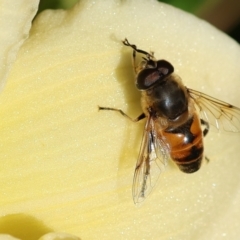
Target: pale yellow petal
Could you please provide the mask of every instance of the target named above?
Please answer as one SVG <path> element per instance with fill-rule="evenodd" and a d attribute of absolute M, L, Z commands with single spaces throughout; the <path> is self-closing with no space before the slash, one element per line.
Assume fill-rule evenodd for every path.
<path fill-rule="evenodd" d="M 0 5 L 0 23 L 1 29 L 0 40 L 1 44 L 0 53 L 0 90 L 2 90 L 9 72 L 14 61 L 16 57 L 18 51 L 20 47 L 24 41 L 28 36 L 32 21 L 37 11 L 39 0 L 19 0 L 17 1 L 1 0 Z"/>
<path fill-rule="evenodd" d="M 45 235 L 38 239 L 41 240 L 79 240 L 81 239 L 77 237 L 69 234 L 63 233 L 49 233 Z"/>
<path fill-rule="evenodd" d="M 14 237 L 7 234 L 0 234 L 0 239 L 3 240 L 21 240 L 19 239 Z"/>
<path fill-rule="evenodd" d="M 240 219 L 239 169 L 240 165 L 238 148 L 240 135 L 218 135 L 212 132 L 206 139 L 206 154 L 211 160 L 209 164 L 204 164 L 199 172 L 189 175 L 182 173 L 170 162 L 167 170 L 162 176 L 160 183 L 142 206 L 136 207 L 133 203 L 131 193 L 132 180 L 143 129 L 143 123 L 133 124 L 115 112 L 98 112 L 97 105 L 121 108 L 134 118 L 141 113 L 139 94 L 134 85 L 134 77 L 131 62 L 131 51 L 122 45 L 121 40 L 126 37 L 133 43 L 145 50 L 153 50 L 156 57 L 170 60 L 186 85 L 239 106 L 240 72 L 239 64 L 240 48 L 238 44 L 205 22 L 174 8 L 156 1 L 83 1 L 70 11 L 45 11 L 36 19 L 29 38 L 22 47 L 0 100 L 1 131 L 0 154 L 2 172 L 0 181 L 1 197 L 1 214 L 23 213 L 34 217 L 55 231 L 67 232 L 83 239 L 191 239 L 236 239 L 240 233 L 238 226 Z"/>

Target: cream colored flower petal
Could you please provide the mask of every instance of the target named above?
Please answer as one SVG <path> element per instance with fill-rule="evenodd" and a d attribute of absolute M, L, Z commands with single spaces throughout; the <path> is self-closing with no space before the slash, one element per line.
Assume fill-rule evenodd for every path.
<path fill-rule="evenodd" d="M 110 1 L 83 1 L 70 11 L 45 11 L 37 18 L 32 29 L 30 38 L 23 45 L 9 77 L 7 86 L 0 100 L 1 131 L 0 154 L 2 172 L 0 181 L 1 197 L 1 214 L 6 215 L 19 212 L 30 215 L 40 220 L 51 229 L 75 235 L 83 239 L 237 239 L 240 233 L 239 227 L 240 213 L 239 170 L 240 166 L 238 146 L 240 135 L 210 133 L 205 140 L 205 151 L 210 160 L 210 164 L 204 164 L 199 172 L 190 175 L 182 173 L 171 162 L 151 196 L 138 208 L 133 203 L 131 193 L 132 180 L 144 123 L 135 124 L 113 112 L 98 112 L 97 105 L 121 108 L 134 118 L 141 113 L 139 94 L 134 85 L 134 77 L 131 62 L 131 50 L 123 46 L 121 42 L 125 37 L 142 49 L 155 51 L 155 57 L 169 60 L 186 85 L 239 106 L 240 72 L 239 64 L 240 48 L 238 44 L 205 22 L 174 8 L 156 1 L 123 1 L 114 0 Z"/>
<path fill-rule="evenodd" d="M 49 233 L 45 235 L 40 238 L 39 240 L 79 240 L 81 239 L 77 237 L 69 234 L 63 233 Z"/>
<path fill-rule="evenodd" d="M 77 237 L 69 234 L 63 233 L 48 233 L 38 239 L 41 240 L 79 240 L 81 239 Z M 0 234 L 0 239 L 3 240 L 20 240 L 19 238 L 15 238 L 12 236 L 5 234 Z"/>
<path fill-rule="evenodd" d="M 0 234 L 0 239 L 3 240 L 21 240 L 18 238 L 16 238 L 7 234 Z"/>
<path fill-rule="evenodd" d="M 24 41 L 28 36 L 31 25 L 32 20 L 36 13 L 37 12 L 39 0 L 19 0 L 17 1 L 1 0 L 0 5 L 0 23 L 1 29 L 0 40 L 1 44 L 0 53 L 0 89 L 1 91 L 4 85 L 10 69 L 16 57 L 18 51 L 20 47 Z"/>

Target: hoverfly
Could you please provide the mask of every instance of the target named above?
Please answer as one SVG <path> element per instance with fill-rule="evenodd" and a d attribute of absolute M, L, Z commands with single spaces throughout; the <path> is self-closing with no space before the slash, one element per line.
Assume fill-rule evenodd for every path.
<path fill-rule="evenodd" d="M 133 49 L 133 63 L 136 75 L 136 87 L 142 93 L 141 102 L 143 113 L 135 119 L 132 119 L 120 109 L 99 107 L 99 110 L 111 110 L 120 112 L 122 115 L 136 122 L 146 117 L 146 122 L 138 158 L 134 174 L 132 194 L 134 202 L 137 203 L 144 201 L 151 191 L 165 167 L 168 159 L 171 158 L 183 173 L 192 173 L 198 171 L 202 164 L 204 149 L 203 138 L 208 133 L 210 124 L 221 130 L 232 132 L 240 132 L 240 108 L 236 107 L 207 95 L 184 86 L 179 76 L 174 73 L 174 67 L 167 60 L 158 60 L 154 57 L 154 53 L 138 49 L 136 45 L 130 44 L 126 38 L 123 44 Z M 142 61 L 137 67 L 136 62 L 136 53 L 143 54 Z"/>

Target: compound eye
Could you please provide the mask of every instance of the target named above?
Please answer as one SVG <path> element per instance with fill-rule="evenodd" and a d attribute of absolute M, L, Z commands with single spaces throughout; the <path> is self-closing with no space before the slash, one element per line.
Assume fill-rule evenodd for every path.
<path fill-rule="evenodd" d="M 144 69 L 138 74 L 137 78 L 136 85 L 139 90 L 146 90 L 153 86 L 156 83 L 158 83 L 164 80 L 166 76 L 170 75 L 174 70 L 173 66 L 168 62 L 164 60 L 158 60 L 157 63 L 157 67 L 155 68 L 148 68 Z"/>

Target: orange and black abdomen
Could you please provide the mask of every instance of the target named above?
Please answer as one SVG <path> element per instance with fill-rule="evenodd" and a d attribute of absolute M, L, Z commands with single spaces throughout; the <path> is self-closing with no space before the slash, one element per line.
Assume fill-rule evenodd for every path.
<path fill-rule="evenodd" d="M 203 157 L 203 137 L 200 120 L 197 114 L 195 112 L 192 117 L 188 121 L 182 125 L 174 129 L 166 129 L 162 131 L 162 137 L 166 142 L 168 144 L 170 156 L 178 166 L 180 170 L 186 173 L 192 173 L 196 171 L 200 168 Z"/>

